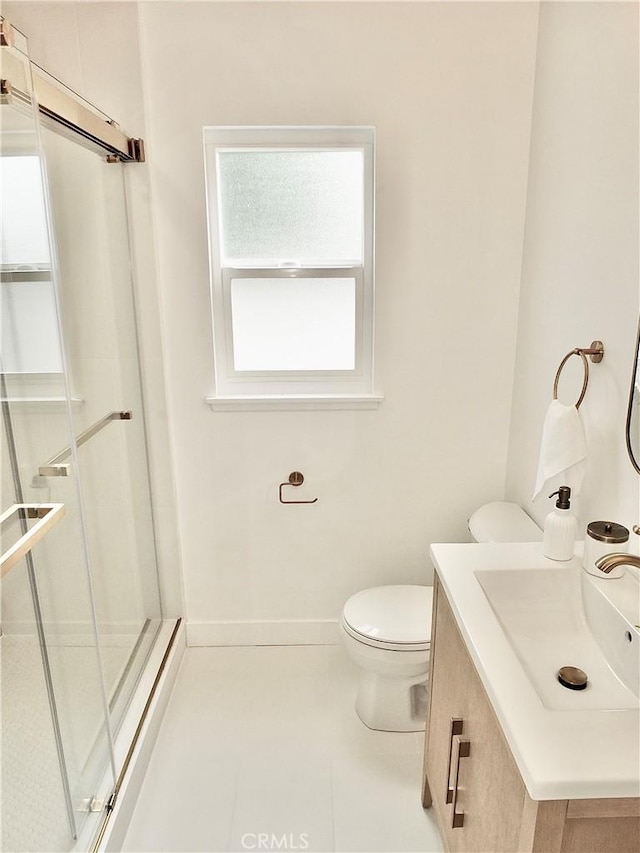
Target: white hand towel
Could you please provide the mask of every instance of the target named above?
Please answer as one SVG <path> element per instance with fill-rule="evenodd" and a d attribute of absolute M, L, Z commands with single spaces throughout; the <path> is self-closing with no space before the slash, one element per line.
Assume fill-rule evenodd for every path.
<path fill-rule="evenodd" d="M 537 475 L 533 498 L 537 497 L 548 479 L 571 468 L 568 485 L 572 486 L 574 496 L 578 494 L 582 484 L 584 464 L 587 454 L 587 445 L 581 417 L 578 409 L 573 405 L 567 405 L 557 400 L 553 400 L 548 408 L 543 427 Z"/>

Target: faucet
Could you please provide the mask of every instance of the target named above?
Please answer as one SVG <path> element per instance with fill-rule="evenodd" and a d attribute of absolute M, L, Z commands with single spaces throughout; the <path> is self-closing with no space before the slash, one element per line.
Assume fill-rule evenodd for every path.
<path fill-rule="evenodd" d="M 595 562 L 596 567 L 605 574 L 609 574 L 612 570 L 622 565 L 628 565 L 640 569 L 640 557 L 636 555 L 622 552 L 614 552 L 603 556 Z"/>

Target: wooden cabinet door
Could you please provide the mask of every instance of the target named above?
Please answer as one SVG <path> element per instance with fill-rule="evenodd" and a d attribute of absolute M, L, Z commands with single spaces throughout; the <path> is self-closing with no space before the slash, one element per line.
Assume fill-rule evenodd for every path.
<path fill-rule="evenodd" d="M 425 765 L 434 806 L 449 850 L 470 853 L 477 851 L 497 853 L 517 851 L 526 790 L 475 668 L 467 652 L 440 584 L 436 583 L 435 627 L 432 651 L 433 656 L 430 705 L 425 752 Z M 460 737 L 469 741 L 469 756 L 460 758 L 455 810 L 462 815 L 462 826 L 454 827 L 453 803 L 446 803 L 447 779 L 453 784 L 456 768 L 456 749 L 451 747 L 451 718 L 462 718 L 462 731 Z"/>
<path fill-rule="evenodd" d="M 425 769 L 432 800 L 442 832 L 446 835 L 447 847 L 452 851 L 457 849 L 456 841 L 460 830 L 450 831 L 453 817 L 452 803 L 448 801 L 447 793 L 452 775 L 453 745 L 452 719 L 461 719 L 464 732 L 464 721 L 468 719 L 468 695 L 465 674 L 459 672 L 461 658 L 457 632 L 452 614 L 437 579 L 434 589 L 435 604 L 434 609 L 434 628 L 432 632 L 430 681 L 429 685 L 430 699 L 425 744 Z"/>
<path fill-rule="evenodd" d="M 469 757 L 461 762 L 458 799 L 460 809 L 464 811 L 464 825 L 458 830 L 451 830 L 456 836 L 455 850 L 464 851 L 491 851 L 512 853 L 517 850 L 525 801 L 526 789 L 486 694 L 471 660 L 462 646 L 461 651 L 467 658 L 466 664 L 469 710 L 468 724 L 465 729 L 470 742 Z"/>

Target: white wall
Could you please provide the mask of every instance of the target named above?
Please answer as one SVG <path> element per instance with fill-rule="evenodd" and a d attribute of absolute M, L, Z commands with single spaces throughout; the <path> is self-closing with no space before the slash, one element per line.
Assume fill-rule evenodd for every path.
<path fill-rule="evenodd" d="M 631 524 L 637 521 L 637 480 L 625 457 L 622 428 L 638 304 L 637 185 L 638 4 L 542 3 L 535 98 L 533 94 L 538 8 L 536 3 L 251 4 L 146 2 L 141 4 L 4 2 L 3 13 L 29 34 L 33 58 L 139 133 L 145 119 L 140 81 L 137 17 L 140 21 L 149 165 L 131 173 L 147 391 L 152 417 L 152 462 L 163 566 L 163 594 L 169 613 L 181 611 L 170 455 L 175 460 L 186 601 L 192 640 L 326 637 L 321 620 L 337 618 L 344 598 L 359 588 L 381 582 L 430 580 L 429 542 L 466 539 L 465 517 L 481 502 L 505 497 L 519 500 L 540 523 L 549 507 L 546 498 L 531 504 L 540 431 L 558 362 L 569 349 L 602 337 L 606 360 L 594 366 L 583 410 L 592 450 L 580 510 L 582 521 L 605 516 Z M 376 382 L 386 398 L 378 412 L 212 413 L 203 402 L 213 384 L 201 137 L 203 124 L 374 124 L 378 129 Z M 307 495 L 320 497 L 314 507 L 281 507 L 276 487 L 294 468 L 305 472 Z M 162 317 L 154 303 L 152 233 L 144 213 L 152 206 L 157 227 Z M 219 629 L 216 622 L 267 622 L 255 631 Z M 163 359 L 168 365 L 168 406 L 162 384 Z M 288 622 L 310 620 L 302 634 Z M 168 450 L 167 417 L 171 422 L 171 454 Z M 286 620 L 280 632 L 269 623 Z"/>
<path fill-rule="evenodd" d="M 152 413 L 152 458 L 163 563 L 163 593 L 170 613 L 181 610 L 174 495 L 168 466 L 166 419 L 171 418 L 188 617 L 200 638 L 223 637 L 210 622 L 336 619 L 344 597 L 363 586 L 379 582 L 429 580 L 428 542 L 466 538 L 465 517 L 484 500 L 506 497 L 522 502 L 540 523 L 549 507 L 546 498 L 530 503 L 542 422 L 558 362 L 569 349 L 602 337 L 608 350 L 602 364 L 594 366 L 583 410 L 592 451 L 580 509 L 581 520 L 607 516 L 631 524 L 637 520 L 637 481 L 625 457 L 622 430 L 638 303 L 637 244 L 637 4 L 542 4 L 530 169 L 527 177 L 538 4 L 307 4 L 141 3 L 4 3 L 2 12 L 28 33 L 33 58 L 139 133 L 144 117 L 139 71 L 137 18 L 139 13 L 153 198 L 141 170 L 133 178 L 138 273 L 147 270 L 141 290 L 147 397 Z M 377 257 L 377 375 L 386 402 L 375 412 L 212 413 L 203 403 L 212 383 L 201 129 L 204 124 L 375 124 L 378 130 Z M 314 507 L 280 507 L 276 487 L 292 469 L 303 469 Z M 159 319 L 153 299 L 153 255 L 144 207 L 152 204 L 158 230 L 162 315 Z M 164 405 L 163 358 L 169 365 L 169 406 Z M 518 299 L 525 209 L 526 224 L 520 305 Z M 569 399 L 573 381 L 569 372 L 562 393 Z M 518 350 L 510 405 L 517 328 Z"/>
<path fill-rule="evenodd" d="M 540 524 L 552 505 L 545 495 L 531 502 L 543 418 L 551 396 L 555 372 L 563 356 L 575 347 L 587 347 L 594 338 L 603 340 L 606 350 L 603 362 L 590 366 L 590 383 L 581 408 L 590 448 L 586 477 L 577 507 L 581 526 L 594 519 L 612 519 L 630 526 L 638 522 L 638 479 L 627 458 L 624 440 L 624 423 L 638 315 L 638 3 L 544 3 L 541 7 L 525 244 L 507 488 L 508 497 L 522 503 Z M 567 403 L 576 398 L 582 379 L 579 360 L 573 356 L 560 392 Z"/>
<path fill-rule="evenodd" d="M 191 642 L 233 639 L 295 639 L 334 636 L 321 622 L 338 618 L 344 600 L 359 588 L 385 582 L 430 582 L 429 542 L 467 539 L 466 516 L 482 502 L 504 497 L 537 27 L 537 3 L 386 3 L 364 4 L 145 2 L 140 5 L 142 57 L 168 376 L 169 409 L 176 471 L 187 612 Z M 377 384 L 386 401 L 374 412 L 322 412 L 212 413 L 203 400 L 213 389 L 202 138 L 203 125 L 375 125 L 377 129 Z M 278 485 L 294 469 L 304 472 L 306 496 L 320 498 L 314 506 L 284 507 L 277 502 Z M 214 623 L 310 620 L 307 626 L 265 624 L 239 633 Z"/>

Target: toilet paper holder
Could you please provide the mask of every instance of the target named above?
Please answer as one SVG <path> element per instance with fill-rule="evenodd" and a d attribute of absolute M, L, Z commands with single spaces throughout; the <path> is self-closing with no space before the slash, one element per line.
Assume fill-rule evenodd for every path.
<path fill-rule="evenodd" d="M 298 471 L 290 472 L 288 479 L 289 480 L 279 484 L 279 499 L 282 504 L 311 504 L 317 502 L 318 498 L 317 497 L 311 500 L 284 500 L 282 496 L 282 491 L 284 487 L 289 485 L 296 487 L 300 486 L 304 481 L 304 477 L 302 473 Z"/>

